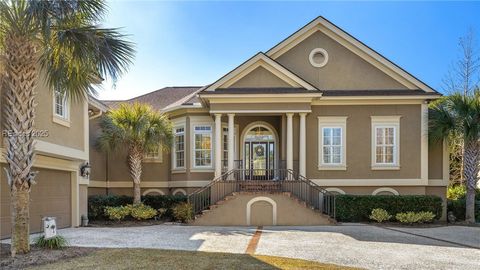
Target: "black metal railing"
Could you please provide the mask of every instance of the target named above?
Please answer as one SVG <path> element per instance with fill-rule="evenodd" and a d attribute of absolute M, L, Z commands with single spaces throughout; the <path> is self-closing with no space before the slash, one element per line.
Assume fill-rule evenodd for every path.
<path fill-rule="evenodd" d="M 234 160 L 234 164 L 233 169 L 243 169 L 243 160 Z M 228 170 L 228 160 L 222 160 L 222 174 L 226 173 Z"/>
<path fill-rule="evenodd" d="M 195 191 L 188 196 L 188 202 L 192 204 L 193 210 L 195 214 L 199 214 L 214 204 L 235 192 L 288 192 L 306 204 L 307 207 L 317 210 L 335 219 L 335 195 L 322 188 L 307 178 L 299 174 L 292 170 L 282 169 L 269 170 L 257 169 L 235 169 L 224 173 L 220 176 L 216 178 L 206 186 Z"/>

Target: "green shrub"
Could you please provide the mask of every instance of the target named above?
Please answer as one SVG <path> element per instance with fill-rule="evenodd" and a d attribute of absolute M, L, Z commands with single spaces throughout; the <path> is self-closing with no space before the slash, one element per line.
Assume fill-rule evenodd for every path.
<path fill-rule="evenodd" d="M 466 189 L 465 185 L 455 185 L 453 186 L 449 186 L 447 190 L 447 199 L 453 200 L 457 200 L 461 198 L 465 197 L 466 193 Z"/>
<path fill-rule="evenodd" d="M 130 210 L 130 214 L 134 219 L 139 220 L 143 220 L 150 219 L 157 215 L 157 210 L 156 210 L 149 206 L 142 204 L 137 204 L 135 205 L 129 205 Z"/>
<path fill-rule="evenodd" d="M 127 205 L 133 203 L 133 199 L 131 196 L 117 195 L 93 195 L 88 197 L 88 216 L 90 220 L 107 220 L 108 218 L 105 212 L 105 207 L 110 206 L 114 207 Z M 187 196 L 159 195 L 147 195 L 142 197 L 142 202 L 146 205 L 150 206 L 154 209 L 166 209 L 161 217 L 168 219 L 173 219 L 173 214 L 172 209 L 176 204 L 187 201 Z"/>
<path fill-rule="evenodd" d="M 457 200 L 448 200 L 447 205 L 447 211 L 453 213 L 457 220 L 465 220 L 466 205 L 466 201 L 465 197 L 464 197 Z M 480 197 L 477 193 L 476 197 L 475 210 L 475 218 L 477 222 L 480 222 Z"/>
<path fill-rule="evenodd" d="M 116 221 L 122 220 L 126 217 L 131 214 L 131 208 L 128 204 L 127 206 L 123 206 L 113 207 L 109 206 L 105 207 L 105 213 L 107 217 L 111 220 L 118 220 Z"/>
<path fill-rule="evenodd" d="M 386 210 L 378 208 L 374 208 L 376 209 L 373 209 L 370 216 L 368 217 L 372 220 L 374 220 L 380 223 L 390 220 L 392 216 L 388 214 L 388 213 Z"/>
<path fill-rule="evenodd" d="M 402 223 L 406 223 L 410 224 L 417 223 L 432 222 L 435 217 L 435 215 L 431 212 L 408 212 L 404 213 L 397 213 L 395 217 L 398 221 Z"/>
<path fill-rule="evenodd" d="M 193 220 L 194 215 L 193 214 L 193 209 L 192 204 L 184 202 L 186 203 L 181 203 L 177 205 L 173 208 L 173 212 L 175 220 L 179 221 L 183 223 L 186 223 L 192 220 Z"/>
<path fill-rule="evenodd" d="M 108 218 L 105 211 L 105 207 L 109 206 L 114 207 L 130 204 L 133 202 L 133 197 L 129 196 L 121 195 L 93 195 L 88 197 L 88 216 L 89 220 L 107 220 Z"/>
<path fill-rule="evenodd" d="M 43 248 L 54 249 L 60 249 L 65 247 L 68 245 L 68 241 L 62 236 L 61 235 L 57 235 L 51 238 L 47 239 L 42 235 L 43 236 L 38 237 L 34 240 L 34 244 L 39 247 Z"/>
<path fill-rule="evenodd" d="M 335 206 L 336 216 L 337 220 L 342 221 L 351 222 L 368 221 L 371 213 L 373 209 L 378 208 L 384 209 L 389 213 L 394 216 L 398 213 L 413 211 L 414 212 L 428 211 L 434 213 L 437 220 L 442 216 L 442 200 L 440 197 L 431 195 L 402 195 L 398 196 L 388 195 L 336 195 Z"/>

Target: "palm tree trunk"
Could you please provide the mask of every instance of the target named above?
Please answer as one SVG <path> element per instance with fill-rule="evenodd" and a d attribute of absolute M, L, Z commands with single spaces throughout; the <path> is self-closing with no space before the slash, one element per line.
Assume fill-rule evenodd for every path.
<path fill-rule="evenodd" d="M 134 199 L 132 203 L 137 204 L 141 203 L 141 191 L 140 186 L 142 170 L 142 166 L 143 154 L 137 146 L 133 146 L 130 148 L 129 155 L 129 161 L 130 173 L 133 180 L 134 191 L 133 189 Z"/>
<path fill-rule="evenodd" d="M 475 223 L 475 209 L 474 211 L 475 203 L 475 189 L 478 177 L 479 169 L 479 148 L 477 140 L 473 139 L 465 141 L 464 148 L 464 171 L 464 178 L 466 181 L 467 192 L 466 197 L 466 211 L 465 218 L 466 222 L 471 223 Z"/>
<path fill-rule="evenodd" d="M 34 128 L 35 108 L 35 91 L 38 79 L 36 52 L 36 46 L 30 39 L 26 37 L 8 33 L 5 38 L 5 53 L 6 57 L 4 83 L 6 91 L 5 100 L 6 105 L 4 109 L 5 117 L 5 127 L 8 132 L 6 140 L 6 159 L 8 166 L 5 170 L 11 191 L 12 238 L 11 251 L 12 257 L 19 253 L 26 253 L 30 251 L 29 242 L 29 198 L 31 186 L 34 182 L 35 173 L 31 171 L 34 158 L 34 143 L 32 132 Z"/>

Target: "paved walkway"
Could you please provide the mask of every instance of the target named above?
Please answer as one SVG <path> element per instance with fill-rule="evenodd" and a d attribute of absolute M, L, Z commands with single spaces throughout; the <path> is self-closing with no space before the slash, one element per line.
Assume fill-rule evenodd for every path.
<path fill-rule="evenodd" d="M 254 227 L 212 227 L 165 225 L 142 227 L 116 228 L 80 228 L 63 229 L 58 232 L 67 238 L 72 246 L 169 249 L 270 255 L 304 259 L 370 269 L 480 269 L 480 228 L 454 226 L 433 228 L 384 228 L 359 224 L 345 224 L 337 226 L 289 227 L 264 227 L 260 232 Z"/>

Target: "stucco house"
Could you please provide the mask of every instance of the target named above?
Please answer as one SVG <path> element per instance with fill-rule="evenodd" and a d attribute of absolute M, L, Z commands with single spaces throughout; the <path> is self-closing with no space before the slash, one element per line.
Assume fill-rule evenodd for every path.
<path fill-rule="evenodd" d="M 102 101 L 110 108 L 122 102 L 144 102 L 169 115 L 175 126 L 175 143 L 170 153 L 153 153 L 146 157 L 142 182 L 143 194 L 189 194 L 209 184 L 226 172 L 237 172 L 227 177 L 231 180 L 249 180 L 276 181 L 288 170 L 333 194 L 433 194 L 444 198 L 448 179 L 448 160 L 444 145 L 428 143 L 428 102 L 442 96 L 430 87 L 324 18 L 318 17 L 267 51 L 258 53 L 207 86 L 167 87 L 126 101 Z M 280 196 L 270 194 L 266 185 L 247 194 L 242 189 L 225 191 L 221 197 L 233 193 L 238 199 L 229 207 L 218 198 L 224 206 L 216 207 L 198 224 L 247 225 L 249 217 L 244 217 L 245 210 L 258 213 L 257 217 L 267 216 L 269 221 L 276 210 L 277 224 L 290 224 L 294 222 L 280 219 L 293 211 Z M 90 149 L 92 172 L 89 185 L 89 194 L 132 194 L 132 186 L 125 160 L 125 154 L 106 155 Z M 98 132 L 98 119 L 90 122 L 91 138 Z M 301 217 L 297 217 L 297 223 L 306 224 Z M 208 204 L 215 204 L 212 194 Z"/>
<path fill-rule="evenodd" d="M 438 92 L 323 17 L 318 17 L 267 51 L 258 53 L 207 86 L 168 87 L 124 101 L 100 101 L 93 98 L 80 103 L 72 103 L 46 91 L 39 91 L 36 128 L 49 130 L 49 136 L 38 138 L 36 168 L 40 171 L 37 184 L 32 191 L 32 232 L 39 228 L 41 215 L 56 215 L 61 227 L 79 225 L 81 215 L 87 212 L 87 196 L 97 194 L 132 194 L 132 183 L 126 162 L 126 152 L 106 154 L 94 148 L 95 140 L 100 131 L 98 126 L 101 115 L 123 102 L 142 102 L 168 114 L 174 124 L 175 142 L 170 152 L 151 153 L 145 157 L 141 186 L 143 194 L 196 194 L 193 198 L 204 198 L 196 206 L 202 215 L 195 224 L 242 225 L 269 224 L 323 224 L 328 222 L 328 217 L 311 209 L 312 202 L 325 208 L 325 196 L 340 194 L 438 195 L 444 199 L 448 182 L 448 156 L 444 143 L 428 143 L 428 103 L 441 96 Z M 7 185 L 2 172 L 1 209 L 2 238 L 9 234 L 9 198 Z M 90 178 L 80 176 L 80 167 L 88 161 L 91 166 Z M 227 180 L 236 185 L 225 186 Z M 310 190 L 301 195 L 299 190 Z M 6 161 L 0 158 L 0 167 Z M 290 187 L 283 186 L 287 179 Z"/>

